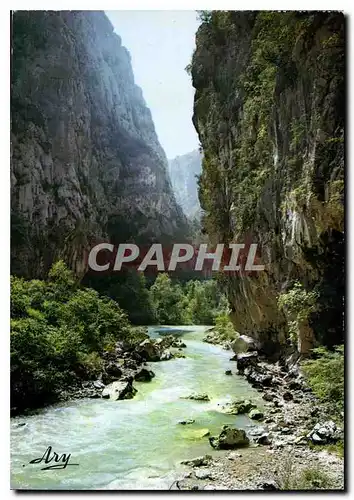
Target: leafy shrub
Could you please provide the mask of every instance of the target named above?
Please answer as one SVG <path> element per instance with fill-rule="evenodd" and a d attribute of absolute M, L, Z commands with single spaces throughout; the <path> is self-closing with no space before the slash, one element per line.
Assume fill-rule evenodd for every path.
<path fill-rule="evenodd" d="M 300 282 L 295 282 L 292 288 L 285 293 L 280 294 L 278 300 L 278 305 L 284 312 L 287 318 L 289 334 L 291 341 L 296 345 L 298 338 L 298 333 L 299 325 L 305 321 L 307 321 L 311 313 L 315 312 L 317 308 L 318 295 L 317 291 L 307 291 Z"/>
<path fill-rule="evenodd" d="M 76 379 L 97 377 L 102 369 L 102 353 L 108 346 L 112 347 L 117 340 L 131 341 L 142 337 L 142 333 L 133 332 L 126 315 L 116 302 L 106 297 L 101 298 L 95 290 L 78 288 L 73 275 L 60 260 L 52 268 L 47 282 L 38 280 L 27 281 L 21 278 L 11 277 L 11 392 L 12 406 L 19 407 L 35 406 L 54 396 L 58 390 L 63 388 L 63 384 L 73 383 Z"/>
<path fill-rule="evenodd" d="M 291 453 L 289 453 L 279 464 L 279 468 L 277 472 L 276 481 L 280 489 L 285 491 L 304 490 L 308 490 L 329 489 L 333 488 L 333 481 L 329 475 L 324 470 L 317 466 L 304 468 L 300 466 L 295 462 Z"/>
<path fill-rule="evenodd" d="M 221 341 L 222 340 L 234 340 L 238 335 L 234 328 L 234 327 L 230 319 L 228 310 L 218 315 L 215 319 L 215 324 L 214 331 L 216 331 Z"/>
<path fill-rule="evenodd" d="M 335 409 L 341 411 L 344 407 L 344 345 L 335 347 L 334 351 L 330 351 L 324 347 L 320 347 L 312 350 L 317 359 L 311 359 L 302 363 L 302 369 L 307 379 L 308 383 L 317 397 L 322 401 L 327 403 Z"/>
<path fill-rule="evenodd" d="M 102 371 L 103 366 L 103 362 L 101 356 L 96 352 L 92 352 L 88 353 L 79 353 L 79 361 L 81 364 L 85 373 L 85 378 L 89 378 L 96 379 Z"/>

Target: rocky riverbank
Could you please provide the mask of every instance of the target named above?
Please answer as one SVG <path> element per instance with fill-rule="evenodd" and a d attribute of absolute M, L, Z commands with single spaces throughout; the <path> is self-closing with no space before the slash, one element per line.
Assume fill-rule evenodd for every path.
<path fill-rule="evenodd" d="M 199 457 L 184 464 L 189 469 L 181 480 L 172 485 L 171 489 L 244 490 L 344 489 L 344 460 L 333 449 L 339 450 L 339 443 L 343 443 L 344 435 L 341 422 L 334 421 L 327 408 L 320 404 L 306 383 L 297 364 L 267 363 L 256 350 L 235 355 L 235 374 L 244 376 L 252 386 L 262 393 L 264 406 L 260 411 L 249 401 L 235 401 L 227 406 L 220 407 L 220 411 L 233 414 L 248 413 L 251 421 L 246 432 L 226 426 L 222 429 L 219 436 L 209 438 L 212 447 L 220 450 L 216 456 Z M 255 413 L 258 419 L 254 424 Z"/>
<path fill-rule="evenodd" d="M 115 400 L 128 399 L 132 398 L 136 394 L 137 390 L 134 386 L 134 382 L 149 382 L 155 375 L 146 363 L 151 362 L 166 361 L 178 357 L 185 357 L 181 351 L 186 346 L 180 339 L 176 339 L 173 335 L 168 335 L 162 338 L 154 339 L 147 338 L 135 346 L 129 346 L 120 341 L 116 343 L 114 350 L 103 353 L 103 369 L 97 380 L 91 381 L 85 381 L 77 386 L 63 391 L 60 395 L 60 400 L 64 400 L 88 397 L 91 398 L 102 398 Z"/>
<path fill-rule="evenodd" d="M 172 335 L 167 335 L 162 338 L 151 339 L 147 336 L 145 340 L 134 345 L 126 342 L 117 342 L 112 350 L 102 353 L 102 369 L 96 380 L 82 380 L 75 378 L 70 386 L 65 387 L 55 395 L 55 399 L 48 402 L 43 402 L 44 407 L 47 403 L 55 403 L 84 398 L 101 398 L 114 400 L 131 399 L 138 392 L 133 382 L 149 382 L 155 375 L 146 362 L 155 362 L 164 361 L 179 357 L 185 357 L 182 351 L 185 346 L 183 342 Z M 24 414 L 31 413 L 36 409 L 28 409 L 20 412 Z M 12 409 L 12 417 L 19 414 L 16 409 Z"/>

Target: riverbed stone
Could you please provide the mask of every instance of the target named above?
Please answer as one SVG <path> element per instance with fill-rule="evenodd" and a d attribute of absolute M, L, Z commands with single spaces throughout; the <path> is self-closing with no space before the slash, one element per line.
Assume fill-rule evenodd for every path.
<path fill-rule="evenodd" d="M 239 373 L 243 373 L 246 368 L 256 365 L 258 360 L 258 353 L 255 351 L 254 351 L 242 354 L 237 354 L 236 360 Z"/>
<path fill-rule="evenodd" d="M 169 349 L 165 349 L 161 354 L 160 359 L 160 361 L 164 361 L 169 360 L 173 358 L 173 355 Z"/>
<path fill-rule="evenodd" d="M 252 409 L 249 414 L 249 418 L 253 419 L 254 420 L 259 420 L 263 419 L 264 415 L 263 412 L 256 408 L 254 409 Z"/>
<path fill-rule="evenodd" d="M 122 371 L 120 367 L 117 363 L 113 362 L 110 362 L 105 365 L 105 371 L 107 375 L 111 378 L 114 378 L 115 380 L 120 378 L 122 374 Z"/>
<path fill-rule="evenodd" d="M 255 369 L 251 368 L 252 367 L 248 367 L 244 370 L 244 374 L 249 383 L 254 387 L 256 387 L 260 389 L 264 386 L 264 387 L 268 387 L 272 386 L 273 382 L 273 376 L 269 373 L 262 373 L 259 368 Z"/>
<path fill-rule="evenodd" d="M 207 479 L 211 479 L 213 478 L 210 470 L 208 469 L 202 469 L 195 471 L 195 474 L 196 478 L 203 480 Z"/>
<path fill-rule="evenodd" d="M 193 459 L 181 461 L 181 464 L 186 465 L 193 467 L 197 467 L 204 466 L 208 465 L 212 460 L 212 457 L 209 455 L 203 455 L 205 456 L 200 456 Z"/>
<path fill-rule="evenodd" d="M 306 437 L 311 440 L 315 444 L 324 444 L 332 442 L 337 440 L 337 427 L 335 422 L 331 421 L 327 421 L 323 423 L 317 423 Z"/>
<path fill-rule="evenodd" d="M 257 443 L 263 445 L 269 445 L 271 444 L 270 435 L 269 433 L 263 433 L 261 436 L 257 437 L 256 442 Z"/>
<path fill-rule="evenodd" d="M 173 353 L 173 358 L 186 358 L 185 354 L 182 353 L 184 352 L 177 352 L 179 351 Z"/>
<path fill-rule="evenodd" d="M 289 391 L 285 391 L 283 394 L 283 398 L 285 401 L 289 401 L 293 399 L 293 394 Z"/>
<path fill-rule="evenodd" d="M 262 395 L 262 397 L 265 401 L 270 402 L 274 400 L 275 395 L 272 393 L 266 392 L 266 393 Z"/>
<path fill-rule="evenodd" d="M 242 454 L 236 452 L 232 452 L 226 457 L 230 460 L 237 460 L 238 458 L 242 458 Z"/>
<path fill-rule="evenodd" d="M 105 385 L 101 380 L 97 380 L 93 382 L 93 386 L 97 389 L 102 389 L 106 386 Z"/>

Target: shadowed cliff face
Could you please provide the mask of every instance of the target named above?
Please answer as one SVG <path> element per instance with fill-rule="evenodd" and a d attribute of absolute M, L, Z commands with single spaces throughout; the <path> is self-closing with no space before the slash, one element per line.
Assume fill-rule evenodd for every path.
<path fill-rule="evenodd" d="M 197 44 L 192 63 L 193 84 L 196 89 L 193 120 L 198 132 L 204 155 L 199 197 L 205 213 L 204 226 L 213 242 L 220 241 L 241 243 L 250 238 L 261 246 L 266 271 L 255 277 L 223 278 L 233 309 L 233 319 L 237 330 L 257 337 L 269 353 L 290 344 L 289 330 L 296 329 L 296 348 L 305 355 L 319 340 L 330 345 L 341 343 L 343 336 L 344 255 L 344 63 L 344 16 L 338 13 L 214 12 L 206 16 L 197 34 Z M 316 294 L 316 303 L 303 304 L 304 311 L 294 314 L 279 305 L 279 296 L 290 291 L 298 280 L 302 285 L 304 301 Z"/>
<path fill-rule="evenodd" d="M 157 139 L 150 111 L 146 106 L 140 87 L 135 85 L 129 53 L 122 45 L 107 17 L 101 12 L 48 12 L 15 12 L 13 19 L 12 102 L 12 271 L 29 277 L 42 276 L 56 257 L 63 257 L 80 276 L 84 273 L 87 253 L 92 244 L 100 239 L 110 239 L 120 242 L 130 239 L 147 242 L 158 239 L 181 239 L 187 230 L 184 216 L 173 195 L 167 172 L 167 158 Z"/>

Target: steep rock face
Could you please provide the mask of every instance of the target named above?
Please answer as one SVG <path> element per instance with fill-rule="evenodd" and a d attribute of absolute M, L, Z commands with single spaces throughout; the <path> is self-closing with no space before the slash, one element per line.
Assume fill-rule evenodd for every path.
<path fill-rule="evenodd" d="M 205 211 L 204 226 L 213 242 L 253 242 L 259 244 L 266 270 L 254 276 L 222 276 L 233 308 L 233 320 L 237 330 L 255 337 L 270 354 L 290 344 L 290 336 L 300 353 L 306 354 L 319 340 L 330 345 L 341 343 L 343 336 L 344 255 L 344 63 L 344 16 L 338 13 L 214 12 L 205 16 L 197 34 L 197 44 L 192 63 L 193 84 L 195 89 L 194 123 L 198 132 L 204 155 L 200 192 L 201 205 Z M 293 311 L 279 305 L 282 293 L 300 290 L 289 296 Z"/>
<path fill-rule="evenodd" d="M 88 251 L 93 243 L 101 239 L 123 242 L 131 239 L 147 242 L 181 237 L 186 231 L 185 218 L 173 195 L 167 171 L 167 160 L 156 135 L 150 111 L 146 106 L 141 89 L 135 85 L 130 56 L 104 13 L 86 11 L 30 12 L 18 11 L 13 16 L 12 104 L 12 271 L 30 277 L 43 275 L 54 259 L 63 257 L 79 275 L 83 275 Z"/>
<path fill-rule="evenodd" d="M 200 216 L 200 206 L 198 198 L 197 185 L 197 179 L 201 172 L 202 155 L 197 149 L 184 155 L 178 156 L 172 160 L 169 160 L 169 171 L 173 190 L 177 201 L 187 216 L 191 218 Z"/>

